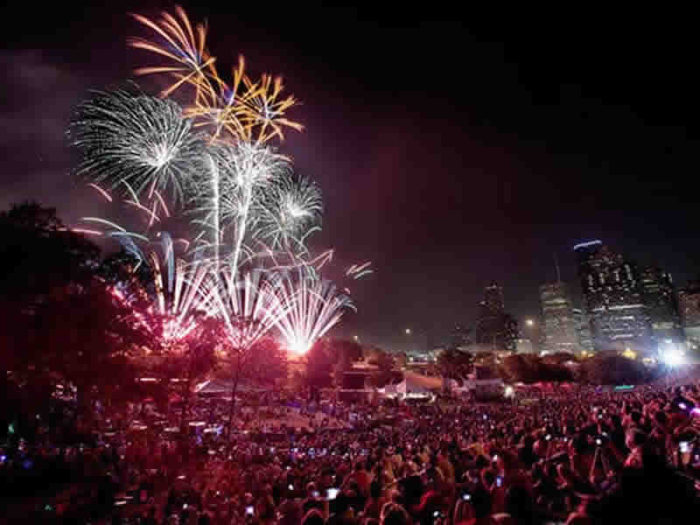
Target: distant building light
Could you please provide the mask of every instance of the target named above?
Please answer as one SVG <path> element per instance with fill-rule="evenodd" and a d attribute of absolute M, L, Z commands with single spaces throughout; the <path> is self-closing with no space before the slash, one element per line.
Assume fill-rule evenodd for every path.
<path fill-rule="evenodd" d="M 585 248 L 591 246 L 598 245 L 602 245 L 602 241 L 598 240 L 595 240 L 591 241 L 577 244 L 573 247 L 574 251 L 579 249 L 581 248 Z"/>

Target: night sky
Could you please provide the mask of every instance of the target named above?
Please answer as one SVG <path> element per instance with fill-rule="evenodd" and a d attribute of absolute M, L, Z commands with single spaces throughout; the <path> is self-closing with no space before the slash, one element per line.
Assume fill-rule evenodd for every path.
<path fill-rule="evenodd" d="M 307 127 L 302 134 L 291 133 L 282 150 L 293 157 L 297 170 L 317 180 L 323 190 L 326 209 L 323 232 L 312 238 L 314 248 L 335 247 L 340 262 L 374 261 L 375 274 L 354 286 L 359 313 L 348 317 L 336 332 L 396 349 L 405 343 L 404 327 L 413 328 L 415 345 L 439 341 L 454 323 L 470 324 L 484 285 L 493 279 L 503 283 L 506 308 L 520 320 L 539 313 L 537 285 L 555 278 L 553 254 L 558 256 L 564 280 L 575 284 L 573 244 L 598 237 L 642 264 L 656 263 L 671 271 L 679 285 L 700 273 L 697 209 L 700 167 L 696 18 L 683 11 L 600 10 L 574 11 L 513 11 L 503 3 L 497 12 L 455 11 L 451 4 L 435 2 L 380 7 L 375 0 L 357 8 L 293 2 L 277 8 L 271 3 L 183 4 L 193 20 L 209 19 L 209 48 L 217 58 L 220 71 L 244 53 L 251 73 L 283 73 L 288 89 L 304 102 L 294 116 Z M 1 149 L 0 207 L 31 198 L 55 207 L 67 223 L 94 211 L 95 199 L 85 197 L 84 183 L 70 176 L 71 156 L 63 133 L 72 107 L 92 89 L 106 88 L 128 78 L 133 68 L 154 61 L 149 55 L 126 47 L 126 37 L 145 34 L 125 13 L 130 10 L 152 15 L 173 4 L 162 2 L 110 2 L 115 8 L 18 3 L 1 11 L 5 25 L 0 61 L 4 74 L 0 95 Z"/>

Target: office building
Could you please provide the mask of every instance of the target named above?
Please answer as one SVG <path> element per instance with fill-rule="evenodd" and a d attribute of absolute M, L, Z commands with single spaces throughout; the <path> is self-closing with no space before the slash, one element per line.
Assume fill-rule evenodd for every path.
<path fill-rule="evenodd" d="M 584 309 L 589 319 L 594 350 L 623 350 L 630 348 L 636 351 L 649 352 L 653 351 L 650 325 L 643 299 L 642 287 L 636 266 L 622 256 L 596 240 L 579 244 L 574 247 L 578 261 L 578 269 L 584 303 Z"/>
<path fill-rule="evenodd" d="M 492 312 L 504 312 L 503 288 L 497 283 L 493 282 L 485 287 L 484 294 L 484 298 L 483 302 L 487 309 Z"/>
<path fill-rule="evenodd" d="M 700 281 L 690 281 L 687 286 L 679 291 L 678 295 L 679 309 L 684 335 L 689 349 L 696 350 L 700 350 Z"/>
<path fill-rule="evenodd" d="M 585 312 L 579 308 L 573 308 L 572 312 L 576 329 L 577 339 L 580 350 L 589 352 L 593 350 L 593 346 L 589 319 Z"/>
<path fill-rule="evenodd" d="M 535 353 L 534 347 L 532 341 L 529 339 L 524 339 L 520 338 L 516 340 L 515 352 L 519 354 L 531 354 Z"/>
<path fill-rule="evenodd" d="M 646 307 L 651 327 L 652 344 L 658 350 L 669 344 L 680 345 L 684 340 L 674 285 L 670 274 L 657 267 L 647 267 L 641 273 L 641 283 L 644 303 Z"/>
<path fill-rule="evenodd" d="M 579 347 L 572 307 L 565 283 L 561 282 L 540 285 L 540 297 L 544 337 L 543 350 L 549 353 L 560 352 L 575 352 Z"/>
<path fill-rule="evenodd" d="M 504 310 L 503 290 L 497 283 L 494 282 L 485 287 L 484 300 L 479 303 L 475 332 L 475 345 L 483 347 L 489 347 L 493 350 L 515 350 L 518 336 L 517 322 Z"/>

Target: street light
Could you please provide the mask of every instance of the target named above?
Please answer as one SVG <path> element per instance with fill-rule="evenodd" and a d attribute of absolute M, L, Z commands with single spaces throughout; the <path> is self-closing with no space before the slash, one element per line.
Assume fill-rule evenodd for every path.
<path fill-rule="evenodd" d="M 405 334 L 407 335 L 411 335 L 411 333 L 412 333 L 410 328 L 406 328 L 405 330 Z"/>
<path fill-rule="evenodd" d="M 531 327 L 532 327 L 536 324 L 535 323 L 533 319 L 526 319 L 525 324 L 526 322 L 526 326 Z"/>
<path fill-rule="evenodd" d="M 358 335 L 354 335 L 353 338 L 355 342 L 358 342 L 359 341 L 359 337 Z"/>

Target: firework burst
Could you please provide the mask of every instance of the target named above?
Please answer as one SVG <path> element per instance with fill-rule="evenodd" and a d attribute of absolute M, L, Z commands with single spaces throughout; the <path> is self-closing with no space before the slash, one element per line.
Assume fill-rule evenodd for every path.
<path fill-rule="evenodd" d="M 212 234 L 207 237 L 214 241 L 203 241 L 204 235 L 199 240 L 213 245 L 216 258 L 225 258 L 236 272 L 252 251 L 251 246 L 255 243 L 258 230 L 257 226 L 262 212 L 261 203 L 268 191 L 287 169 L 288 160 L 268 147 L 245 142 L 239 142 L 234 144 L 219 145 L 211 149 L 209 160 L 209 178 L 201 180 L 198 190 L 196 200 L 198 204 L 195 210 L 195 223 Z M 220 255 L 220 245 L 228 249 L 228 254 Z"/>
<path fill-rule="evenodd" d="M 317 185 L 306 177 L 295 175 L 287 175 L 280 178 L 270 187 L 261 200 L 259 218 L 257 223 L 258 231 L 258 236 L 275 249 L 292 249 L 302 252 L 306 251 L 305 240 L 311 233 L 320 230 L 321 215 L 323 210 L 321 192 Z"/>
<path fill-rule="evenodd" d="M 242 57 L 233 71 L 231 85 L 223 80 L 215 66 L 216 59 L 206 49 L 206 26 L 199 24 L 193 26 L 184 10 L 177 6 L 175 16 L 164 11 L 158 21 L 139 15 L 133 15 L 136 20 L 154 33 L 154 39 L 135 38 L 130 40 L 131 46 L 152 53 L 165 60 L 167 64 L 140 68 L 135 71 L 140 75 L 159 74 L 169 76 L 173 83 L 160 93 L 164 98 L 186 85 L 194 90 L 193 100 L 186 110 L 187 115 L 196 118 L 199 126 L 206 126 L 210 129 L 212 140 L 224 137 L 234 140 L 253 141 L 261 144 L 275 138 L 284 139 L 284 127 L 302 131 L 304 126 L 287 118 L 288 111 L 298 103 L 292 95 L 284 96 L 282 78 L 265 75 L 258 81 L 253 81 L 245 72 L 245 62 Z"/>
<path fill-rule="evenodd" d="M 170 192 L 176 201 L 185 199 L 192 191 L 195 176 L 201 170 L 205 144 L 201 137 L 192 131 L 192 121 L 184 118 L 180 107 L 174 102 L 123 90 L 108 93 L 100 92 L 91 99 L 79 105 L 68 131 L 72 144 L 83 154 L 77 173 L 91 177 L 98 182 L 104 181 L 113 187 L 127 181 L 137 194 L 145 194 L 152 198 L 157 190 L 160 194 Z"/>
<path fill-rule="evenodd" d="M 236 272 L 224 271 L 222 276 L 213 296 L 213 302 L 224 323 L 229 342 L 233 351 L 240 355 L 245 354 L 253 345 L 270 331 L 284 314 L 274 293 L 272 274 L 261 269 L 255 269 L 242 275 Z"/>
<path fill-rule="evenodd" d="M 151 329 L 158 334 L 165 345 L 185 340 L 198 326 L 198 316 L 213 317 L 219 314 L 214 300 L 215 290 L 209 263 L 199 260 L 187 265 L 184 260 L 175 257 L 172 239 L 167 233 L 162 233 L 162 254 L 152 250 L 149 255 L 153 279 L 154 299 L 148 311 L 152 320 Z"/>
<path fill-rule="evenodd" d="M 141 75 L 161 73 L 169 74 L 178 80 L 161 94 L 166 97 L 185 83 L 192 83 L 197 84 L 201 78 L 206 78 L 206 71 L 213 72 L 213 64 L 215 60 L 205 49 L 206 37 L 206 27 L 202 24 L 198 24 L 194 29 L 185 12 L 179 5 L 175 7 L 176 16 L 162 11 L 161 18 L 157 22 L 138 14 L 131 14 L 138 22 L 152 30 L 159 39 L 158 43 L 141 38 L 132 38 L 129 42 L 132 47 L 148 51 L 164 57 L 169 60 L 171 64 L 167 66 L 158 66 L 137 68 L 136 73 Z"/>
<path fill-rule="evenodd" d="M 84 233 L 116 239 L 135 260 L 129 271 L 139 274 L 142 294 L 115 293 L 133 305 L 135 317 L 157 337 L 164 351 L 175 351 L 197 339 L 202 317 L 218 317 L 224 326 L 230 352 L 238 357 L 236 366 L 257 341 L 276 329 L 291 352 L 303 353 L 340 321 L 343 314 L 354 306 L 347 289 L 321 276 L 321 270 L 333 257 L 332 249 L 313 258 L 306 246 L 307 236 L 320 229 L 323 208 L 320 189 L 310 180 L 294 173 L 289 160 L 268 144 L 283 139 L 287 129 L 302 130 L 288 115 L 299 101 L 284 92 L 282 78 L 263 74 L 257 81 L 248 76 L 242 56 L 233 69 L 230 82 L 219 76 L 215 58 L 206 47 L 207 26 L 191 23 L 183 8 L 176 7 L 174 15 L 164 12 L 157 20 L 134 14 L 136 20 L 150 31 L 150 37 L 132 39 L 129 44 L 158 58 L 158 63 L 135 70 L 138 75 L 162 75 L 170 81 L 158 98 L 125 90 L 98 94 L 78 107 L 67 133 L 82 156 L 78 173 L 92 178 L 91 186 L 108 202 L 123 203 L 136 212 L 142 223 L 133 232 L 111 220 L 88 216 Z M 192 242 L 172 238 L 166 231 L 171 212 L 184 211 L 195 231 Z M 370 272 L 370 262 L 348 267 L 344 278 L 355 280 Z M 116 187 L 125 195 L 122 202 L 111 194 Z M 176 93 L 183 107 L 166 98 Z"/>
<path fill-rule="evenodd" d="M 341 291 L 330 281 L 320 278 L 307 267 L 301 266 L 294 270 L 280 273 L 274 288 L 277 310 L 285 313 L 279 316 L 275 324 L 281 335 L 287 350 L 297 354 L 305 354 L 314 343 L 338 323 L 346 310 L 355 308 L 350 297 Z"/>

